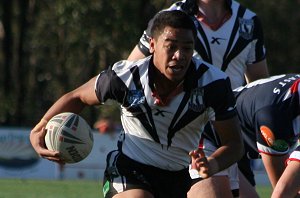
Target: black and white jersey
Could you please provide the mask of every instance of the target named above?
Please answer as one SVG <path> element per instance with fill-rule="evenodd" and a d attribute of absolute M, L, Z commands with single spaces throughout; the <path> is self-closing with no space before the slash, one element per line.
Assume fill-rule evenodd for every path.
<path fill-rule="evenodd" d="M 260 152 L 272 155 L 279 155 L 286 154 L 294 149 L 295 144 L 296 144 L 300 134 L 300 102 L 299 98 L 300 88 L 299 84 L 300 82 L 300 74 L 287 74 L 283 75 L 273 76 L 269 78 L 258 80 L 248 84 L 246 86 L 235 89 L 234 94 L 236 95 L 237 105 L 236 107 L 241 124 L 245 141 L 253 147 L 257 146 L 258 152 Z"/>
<path fill-rule="evenodd" d="M 193 20 L 197 29 L 197 38 L 195 46 L 196 51 L 195 56 L 218 67 L 223 71 L 225 71 L 230 78 L 232 87 L 233 89 L 245 84 L 245 79 L 244 75 L 247 65 L 251 68 L 251 64 L 261 61 L 265 59 L 265 53 L 263 33 L 260 21 L 259 20 L 255 13 L 244 7 L 235 1 L 227 1 L 231 9 L 232 14 L 229 20 L 227 20 L 218 30 L 212 30 L 203 23 L 198 21 L 195 15 L 197 14 L 198 8 L 194 0 L 185 0 L 173 4 L 171 7 L 165 10 L 182 10 L 189 14 Z M 147 29 L 141 38 L 138 45 L 140 50 L 147 56 L 149 53 L 149 40 L 152 21 L 150 21 Z"/>
<path fill-rule="evenodd" d="M 291 154 L 288 160 L 291 161 L 296 161 L 300 162 L 300 144 Z"/>
<path fill-rule="evenodd" d="M 121 119 L 124 131 L 124 139 L 122 145 L 122 152 L 130 158 L 139 162 L 145 164 L 168 170 L 180 170 L 187 167 L 190 161 L 189 152 L 197 147 L 200 136 L 204 126 L 209 120 L 222 120 L 230 118 L 236 115 L 235 106 L 235 99 L 230 84 L 228 76 L 213 66 L 202 62 L 198 59 L 193 59 L 183 83 L 183 90 L 171 99 L 169 104 L 165 106 L 161 106 L 156 103 L 156 99 L 153 93 L 153 68 L 152 55 L 143 59 L 134 62 L 128 61 L 121 61 L 114 64 L 113 67 L 99 74 L 95 84 L 95 88 L 96 94 L 100 101 L 104 102 L 110 99 L 117 101 L 121 107 Z"/>

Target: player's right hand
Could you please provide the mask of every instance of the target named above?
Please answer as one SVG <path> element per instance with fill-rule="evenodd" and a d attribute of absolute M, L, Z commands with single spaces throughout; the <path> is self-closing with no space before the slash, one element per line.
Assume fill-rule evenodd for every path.
<path fill-rule="evenodd" d="M 47 121 L 43 119 L 31 130 L 30 137 L 30 141 L 33 147 L 39 156 L 46 159 L 62 164 L 64 164 L 63 160 L 61 160 L 59 156 L 59 152 L 55 151 L 48 150 L 46 147 L 45 142 L 46 129 L 45 129 L 47 122 Z"/>

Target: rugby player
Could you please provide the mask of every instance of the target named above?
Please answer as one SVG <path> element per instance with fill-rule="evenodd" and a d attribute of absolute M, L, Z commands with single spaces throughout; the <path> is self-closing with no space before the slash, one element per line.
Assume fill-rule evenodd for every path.
<path fill-rule="evenodd" d="M 243 154 L 243 146 L 238 119 L 235 108 L 235 100 L 228 76 L 214 66 L 192 57 L 195 43 L 196 32 L 193 22 L 188 15 L 179 10 L 161 12 L 154 18 L 149 46 L 152 55 L 137 61 L 120 61 L 76 89 L 64 95 L 53 104 L 30 134 L 30 140 L 33 147 L 40 156 L 56 162 L 62 162 L 58 152 L 47 150 L 45 146 L 44 137 L 46 132 L 44 128 L 48 120 L 55 115 L 62 112 L 69 112 L 80 113 L 85 106 L 104 104 L 109 99 L 117 101 L 121 108 L 121 119 L 124 132 L 121 134 L 118 146 L 118 150 L 110 152 L 107 157 L 107 164 L 103 186 L 104 197 L 110 197 L 181 198 L 186 197 L 191 185 L 191 180 L 188 169 L 191 159 L 189 155 L 190 151 L 197 147 L 204 126 L 209 120 L 213 120 L 221 140 L 224 144 L 220 147 L 210 156 L 201 158 L 196 164 L 198 173 L 202 178 L 207 178 L 228 167 L 240 159 Z"/>

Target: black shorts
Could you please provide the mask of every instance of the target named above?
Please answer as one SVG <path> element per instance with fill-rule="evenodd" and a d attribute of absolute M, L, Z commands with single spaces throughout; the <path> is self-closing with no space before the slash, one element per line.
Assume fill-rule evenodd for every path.
<path fill-rule="evenodd" d="M 122 154 L 117 151 L 113 151 L 107 155 L 107 166 L 105 171 L 103 185 L 103 189 L 104 197 L 109 198 L 121 192 L 132 189 L 141 189 L 146 190 L 153 194 L 155 198 L 183 198 L 187 197 L 187 193 L 191 186 L 191 179 L 187 168 L 179 171 L 169 171 L 161 169 L 151 166 L 139 163 Z"/>
<path fill-rule="evenodd" d="M 244 144 L 245 152 L 243 156 L 238 162 L 238 167 L 241 172 L 252 186 L 255 186 L 256 184 L 255 180 L 255 176 L 251 166 L 251 159 L 259 159 L 260 157 L 260 156 L 257 151 L 256 151 L 250 146 L 249 146 L 247 142 L 244 142 Z"/>

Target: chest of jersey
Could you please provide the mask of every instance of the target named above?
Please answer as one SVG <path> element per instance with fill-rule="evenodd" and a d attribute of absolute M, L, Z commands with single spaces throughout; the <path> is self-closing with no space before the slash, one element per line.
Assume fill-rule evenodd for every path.
<path fill-rule="evenodd" d="M 156 98 L 152 96 L 150 87 L 144 88 L 144 94 L 139 91 L 129 91 L 128 96 L 127 96 L 129 105 L 126 107 L 122 107 L 122 121 L 127 131 L 141 137 L 153 140 L 162 144 L 169 145 L 176 140 L 177 136 L 185 137 L 199 138 L 199 133 L 202 125 L 204 125 L 208 120 L 208 114 L 203 99 L 203 93 L 200 89 L 196 89 L 188 93 L 187 92 L 183 92 L 175 96 L 167 106 L 160 106 L 155 103 Z"/>

